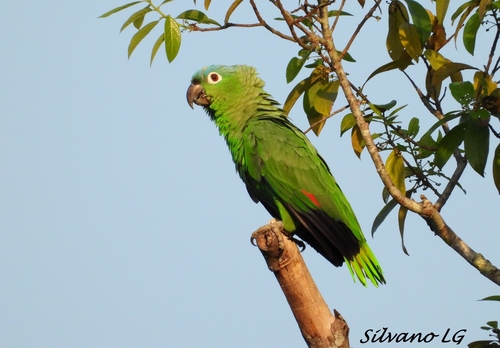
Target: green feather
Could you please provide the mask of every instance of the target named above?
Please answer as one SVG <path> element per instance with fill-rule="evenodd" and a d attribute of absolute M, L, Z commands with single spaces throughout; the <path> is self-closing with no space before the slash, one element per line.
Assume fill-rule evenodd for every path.
<path fill-rule="evenodd" d="M 222 66 L 214 65 L 202 69 L 194 75 L 187 95 L 190 106 L 194 102 L 204 108 L 217 127 L 227 143 L 238 173 L 245 184 L 250 195 L 255 202 L 261 202 L 273 217 L 282 220 L 287 231 L 294 233 L 310 245 L 336 266 L 340 266 L 345 261 L 354 280 L 354 275 L 365 285 L 368 278 L 375 286 L 385 282 L 381 267 L 368 245 L 351 206 L 337 184 L 328 167 L 306 136 L 290 122 L 276 101 L 263 90 L 264 83 L 258 76 L 254 68 L 246 66 Z"/>

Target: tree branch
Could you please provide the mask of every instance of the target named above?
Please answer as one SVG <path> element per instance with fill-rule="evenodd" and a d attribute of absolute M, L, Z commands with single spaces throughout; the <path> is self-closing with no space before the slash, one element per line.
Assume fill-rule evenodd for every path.
<path fill-rule="evenodd" d="M 259 22 L 260 23 L 269 31 L 274 34 L 280 37 L 289 41 L 296 42 L 294 38 L 284 34 L 267 24 L 267 22 L 261 17 L 260 12 L 257 7 L 254 0 L 250 0 L 250 3 L 255 14 Z"/>
<path fill-rule="evenodd" d="M 495 37 L 489 54 L 487 63 L 485 67 L 485 73 L 487 74 L 491 66 L 491 64 L 493 60 L 500 35 L 500 24 L 497 16 L 495 15 L 494 17 L 496 30 Z M 498 67 L 498 60 L 494 67 L 491 75 L 493 76 L 496 71 L 497 71 Z"/>
<path fill-rule="evenodd" d="M 310 40 L 314 36 L 314 37 L 317 35 L 314 35 L 304 27 L 301 23 L 295 21 L 292 16 L 283 6 L 280 1 L 276 0 L 270 0 L 279 10 L 288 26 L 291 34 L 294 39 L 303 49 L 312 50 L 314 46 L 305 44 L 301 38 L 299 38 L 294 28 L 296 27 L 307 35 Z"/>
<path fill-rule="evenodd" d="M 476 252 L 471 248 L 447 225 L 442 217 L 431 202 L 422 195 L 421 198 L 423 201 L 424 212 L 423 216 L 430 218 L 435 227 L 434 228 L 435 233 L 447 244 L 466 260 L 470 264 L 478 270 L 484 276 L 500 286 L 500 270 L 495 266 L 481 254 Z"/>
<path fill-rule="evenodd" d="M 441 194 L 434 206 L 439 212 L 447 201 L 454 189 L 457 185 L 459 180 L 463 173 L 468 163 L 465 157 L 458 153 L 455 157 L 457 162 L 457 166 L 454 172 L 447 185 Z M 457 152 L 459 151 L 454 151 Z"/>
<path fill-rule="evenodd" d="M 368 123 L 364 119 L 360 106 L 360 102 L 356 97 L 352 89 L 349 81 L 343 68 L 340 56 L 334 46 L 334 42 L 328 21 L 328 15 L 326 10 L 321 9 L 319 19 L 322 26 L 323 42 L 332 62 L 341 87 L 350 106 L 353 115 L 359 128 L 367 150 L 384 185 L 389 193 L 397 203 L 411 211 L 421 215 L 429 224 L 432 230 L 439 236 L 459 254 L 486 277 L 498 285 L 500 285 L 500 271 L 481 255 L 473 250 L 455 234 L 453 230 L 447 225 L 436 207 L 422 195 L 423 202 L 418 203 L 412 199 L 406 197 L 393 183 L 387 171 L 370 132 Z"/>
<path fill-rule="evenodd" d="M 349 342 L 348 337 L 349 329 L 347 324 L 340 314 L 334 309 L 334 316 L 330 311 L 307 268 L 297 246 L 287 235 L 282 222 L 274 221 L 260 228 L 252 234 L 252 244 L 255 240 L 269 268 L 274 274 L 281 287 L 296 320 L 304 339 L 310 348 L 349 348 Z"/>
<path fill-rule="evenodd" d="M 375 10 L 379 7 L 382 0 L 376 0 L 374 4 L 370 10 L 367 13 L 363 19 L 358 25 L 356 29 L 352 35 L 351 35 L 350 39 L 340 55 L 341 60 L 343 57 L 348 51 L 350 47 L 366 22 L 366 21 L 372 17 Z M 332 33 L 335 26 L 336 26 L 336 22 L 335 22 L 331 29 Z M 338 15 L 336 19 L 337 21 L 338 17 Z M 340 16 L 340 11 L 339 14 Z"/>
<path fill-rule="evenodd" d="M 306 129 L 303 133 L 305 134 L 312 130 L 315 126 L 323 122 L 325 122 L 330 118 L 343 111 L 349 108 L 349 105 L 347 105 L 340 108 L 335 111 L 331 112 L 330 115 L 327 116 L 311 124 L 310 123 L 310 127 Z"/>

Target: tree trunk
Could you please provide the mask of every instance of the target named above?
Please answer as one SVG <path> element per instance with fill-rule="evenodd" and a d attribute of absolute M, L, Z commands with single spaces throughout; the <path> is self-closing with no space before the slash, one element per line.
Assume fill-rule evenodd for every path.
<path fill-rule="evenodd" d="M 275 275 L 288 302 L 308 347 L 315 348 L 349 348 L 349 342 L 348 337 L 349 329 L 347 324 L 340 314 L 335 310 L 333 316 L 312 278 L 296 245 L 286 234 L 281 222 L 276 221 L 260 228 L 252 234 L 252 240 L 255 240 L 265 259 L 269 268 Z"/>

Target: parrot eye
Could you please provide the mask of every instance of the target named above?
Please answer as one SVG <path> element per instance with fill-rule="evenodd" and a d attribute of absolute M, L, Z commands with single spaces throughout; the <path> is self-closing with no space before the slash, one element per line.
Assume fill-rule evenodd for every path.
<path fill-rule="evenodd" d="M 208 81 L 210 84 L 214 84 L 218 83 L 222 79 L 221 75 L 215 72 L 213 72 L 208 75 Z"/>

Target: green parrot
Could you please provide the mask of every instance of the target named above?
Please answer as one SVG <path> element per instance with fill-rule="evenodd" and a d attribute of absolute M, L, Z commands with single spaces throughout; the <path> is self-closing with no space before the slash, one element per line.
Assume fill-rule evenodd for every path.
<path fill-rule="evenodd" d="M 286 230 L 306 242 L 335 266 L 339 267 L 345 261 L 354 279 L 354 273 L 365 287 L 367 278 L 376 286 L 385 282 L 382 270 L 376 258 L 368 245 L 353 211 L 325 162 L 303 132 L 293 125 L 275 100 L 263 89 L 264 83 L 259 77 L 255 68 L 241 65 L 229 66 L 213 65 L 203 68 L 194 74 L 187 92 L 187 102 L 193 109 L 193 103 L 203 107 L 227 143 L 238 173 L 245 185 L 250 196 L 256 203 L 260 202 L 274 218 L 282 221 Z"/>

